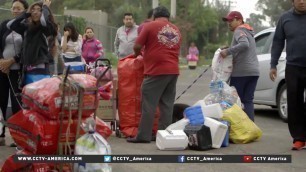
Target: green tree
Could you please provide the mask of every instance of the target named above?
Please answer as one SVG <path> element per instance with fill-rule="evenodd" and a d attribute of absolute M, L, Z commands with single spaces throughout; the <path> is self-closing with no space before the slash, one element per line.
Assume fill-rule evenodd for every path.
<path fill-rule="evenodd" d="M 63 1 L 63 6 L 68 9 L 72 9 L 85 10 L 91 10 L 95 9 L 95 4 L 96 0 L 67 0 Z M 101 0 L 100 1 L 99 3 L 102 3 Z"/>
<path fill-rule="evenodd" d="M 177 6 L 176 17 L 170 20 L 178 26 L 181 32 L 182 36 L 182 40 L 183 56 L 187 55 L 187 50 L 191 41 L 196 42 L 201 52 L 203 46 L 208 43 L 209 36 L 208 34 L 210 29 L 214 28 L 218 23 L 217 14 L 215 10 L 208 6 L 203 6 L 203 2 L 200 0 L 187 1 L 181 0 L 177 0 Z M 170 11 L 170 0 L 160 0 L 160 4 L 167 7 Z"/>
<path fill-rule="evenodd" d="M 250 16 L 251 17 L 246 19 L 246 23 L 250 24 L 254 29 L 255 32 L 258 32 L 266 28 L 266 27 L 263 26 L 262 21 L 266 19 L 267 18 L 263 15 L 259 14 L 251 13 Z"/>
<path fill-rule="evenodd" d="M 263 14 L 270 17 L 270 22 L 271 26 L 275 26 L 281 14 L 285 11 L 289 10 L 292 6 L 292 1 L 290 0 L 258 0 L 257 4 L 256 5 L 257 8 L 262 11 Z"/>
<path fill-rule="evenodd" d="M 108 12 L 106 13 L 110 14 L 117 8 L 122 4 L 124 3 L 124 0 L 103 0 L 103 3 L 101 3 L 101 0 L 95 0 L 95 9 L 98 10 L 102 10 L 104 12 Z"/>
<path fill-rule="evenodd" d="M 52 4 L 51 4 L 50 8 L 53 14 L 62 15 L 63 15 L 63 14 L 64 7 L 63 0 L 52 0 Z"/>

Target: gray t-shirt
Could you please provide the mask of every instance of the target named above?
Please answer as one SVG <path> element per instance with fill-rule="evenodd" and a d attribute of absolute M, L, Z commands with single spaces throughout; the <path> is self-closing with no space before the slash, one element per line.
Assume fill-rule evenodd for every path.
<path fill-rule="evenodd" d="M 256 45 L 254 37 L 253 38 L 254 33 L 247 24 L 245 24 L 235 29 L 233 39 L 231 45 L 232 46 L 228 49 L 229 53 L 229 54 L 233 55 L 233 70 L 231 76 L 233 77 L 254 76 L 259 76 L 260 72 L 259 71 L 259 66 L 258 59 L 256 53 Z"/>
<path fill-rule="evenodd" d="M 6 37 L 5 43 L 5 47 L 3 53 L 3 55 L 4 59 L 8 59 L 13 57 L 21 51 L 22 43 L 22 39 L 21 35 L 13 31 Z M 12 70 L 16 70 L 20 69 L 20 65 L 18 63 L 14 63 L 10 68 Z"/>
<path fill-rule="evenodd" d="M 120 58 L 122 58 L 134 53 L 133 47 L 134 47 L 135 42 L 138 35 L 137 28 L 138 30 L 138 25 L 135 25 L 131 28 L 127 28 L 124 26 L 120 27 L 117 31 L 114 44 L 115 50 L 116 55 Z"/>

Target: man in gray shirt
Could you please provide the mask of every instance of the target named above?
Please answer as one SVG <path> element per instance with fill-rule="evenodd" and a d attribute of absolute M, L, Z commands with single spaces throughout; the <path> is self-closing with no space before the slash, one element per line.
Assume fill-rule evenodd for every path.
<path fill-rule="evenodd" d="M 124 16 L 123 21 L 124 25 L 120 27 L 117 31 L 114 44 L 115 49 L 115 53 L 118 57 L 119 59 L 127 56 L 134 53 L 133 48 L 135 41 L 138 35 L 137 28 L 138 30 L 138 26 L 136 25 L 135 25 L 132 13 L 125 13 Z"/>
<path fill-rule="evenodd" d="M 221 56 L 224 58 L 229 55 L 233 55 L 233 69 L 230 80 L 230 85 L 235 87 L 241 100 L 243 104 L 244 110 L 250 119 L 254 122 L 254 106 L 253 102 L 254 94 L 257 83 L 259 76 L 259 66 L 257 57 L 256 52 L 256 45 L 254 37 L 254 33 L 253 28 L 243 22 L 243 17 L 240 12 L 236 11 L 232 11 L 225 17 L 223 17 L 223 21 L 227 22 L 230 30 L 234 32 L 232 42 L 230 48 L 224 49 L 221 52 Z"/>

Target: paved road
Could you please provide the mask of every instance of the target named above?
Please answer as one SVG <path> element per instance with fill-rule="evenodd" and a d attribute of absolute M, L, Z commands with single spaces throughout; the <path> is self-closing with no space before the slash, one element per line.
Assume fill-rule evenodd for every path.
<path fill-rule="evenodd" d="M 208 164 L 202 164 L 198 163 L 192 164 L 173 164 L 169 163 L 157 164 L 112 164 L 113 172 L 165 172 L 197 172 L 201 171 L 210 172 L 220 172 L 218 171 L 234 172 L 306 172 L 306 149 L 299 151 L 291 151 L 291 138 L 288 131 L 287 124 L 282 122 L 277 115 L 277 111 L 265 106 L 256 106 L 256 124 L 263 130 L 263 137 L 258 141 L 247 144 L 230 144 L 229 147 L 204 151 L 194 151 L 190 150 L 178 151 L 161 151 L 157 149 L 154 141 L 149 144 L 135 144 L 127 143 L 124 139 L 113 136 L 110 137 L 109 142 L 111 145 L 113 154 L 149 154 L 166 155 L 164 154 L 179 155 L 183 154 L 188 155 L 245 155 L 273 154 L 282 155 L 287 154 L 292 155 L 292 163 L 288 164 L 250 164 L 246 163 L 228 164 L 225 163 L 221 164 L 214 163 Z M 208 84 L 210 81 L 211 72 L 208 72 L 185 94 L 176 102 L 181 103 L 185 103 L 191 105 L 209 93 Z M 177 94 L 181 93 L 204 69 L 204 67 L 194 70 L 182 69 L 181 74 L 178 81 Z M 5 147 L 1 147 L 0 154 L 0 163 L 8 156 L 14 152 L 14 148 Z"/>

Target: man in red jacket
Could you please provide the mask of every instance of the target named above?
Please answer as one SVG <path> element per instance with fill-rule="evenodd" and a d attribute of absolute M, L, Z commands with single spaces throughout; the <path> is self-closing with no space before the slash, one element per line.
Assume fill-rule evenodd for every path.
<path fill-rule="evenodd" d="M 147 23 L 136 40 L 134 47 L 135 57 L 139 56 L 143 46 L 145 47 L 143 56 L 144 58 L 144 73 L 145 77 L 142 86 L 142 114 L 137 136 L 133 138 L 128 138 L 127 141 L 134 143 L 149 143 L 152 138 L 152 131 L 154 120 L 154 115 L 158 106 L 160 111 L 160 116 L 158 129 L 162 130 L 172 123 L 172 115 L 176 91 L 176 85 L 179 72 L 179 59 L 178 59 L 181 42 L 181 34 L 177 27 L 169 21 L 170 14 L 167 8 L 160 6 L 155 8 L 153 13 L 154 21 Z"/>

